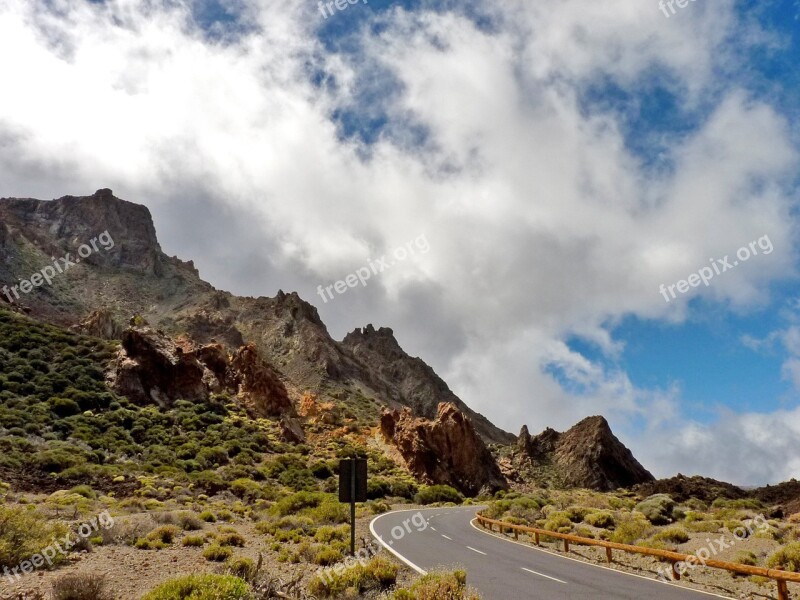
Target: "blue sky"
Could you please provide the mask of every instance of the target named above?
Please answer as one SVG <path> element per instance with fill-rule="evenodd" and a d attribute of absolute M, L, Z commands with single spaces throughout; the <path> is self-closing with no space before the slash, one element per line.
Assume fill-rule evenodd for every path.
<path fill-rule="evenodd" d="M 797 2 L 695 1 L 666 19 L 656 1 L 629 0 L 541 2 L 502 0 L 453 2 L 369 0 L 323 18 L 316 2 L 287 3 L 276 0 L 95 0 L 7 0 L 0 9 L 0 51 L 19 60 L 0 62 L 0 80 L 17 92 L 0 100 L 0 195 L 50 198 L 111 187 L 117 195 L 150 207 L 165 251 L 193 260 L 210 283 L 242 295 L 274 295 L 278 289 L 295 290 L 315 305 L 335 338 L 367 323 L 392 327 L 405 350 L 426 360 L 467 403 L 507 430 L 566 428 L 586 416 L 600 413 L 654 474 L 699 473 L 750 485 L 800 476 L 800 311 L 797 304 L 800 63 Z M 431 248 L 329 302 L 317 290 L 424 234 Z M 760 255 L 667 303 L 658 291 L 765 235 L 775 251 Z M 53 89 L 76 90 L 51 103 Z"/>

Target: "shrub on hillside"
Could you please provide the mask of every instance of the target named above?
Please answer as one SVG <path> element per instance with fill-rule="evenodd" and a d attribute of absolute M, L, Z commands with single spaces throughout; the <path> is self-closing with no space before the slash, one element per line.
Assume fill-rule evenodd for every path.
<path fill-rule="evenodd" d="M 671 497 L 665 494 L 657 494 L 647 498 L 635 506 L 634 511 L 642 514 L 654 525 L 664 525 L 673 522 L 673 510 L 675 507 L 675 502 Z"/>
<path fill-rule="evenodd" d="M 391 595 L 392 600 L 481 600 L 477 592 L 466 586 L 466 574 L 463 570 L 450 573 L 430 573 L 417 580 L 410 588 L 397 590 Z"/>
<path fill-rule="evenodd" d="M 253 600 L 253 595 L 248 584 L 242 579 L 234 576 L 224 575 L 203 574 L 186 576 L 171 580 L 159 586 L 143 597 L 142 600 Z"/>
<path fill-rule="evenodd" d="M 616 523 L 614 516 L 611 512 L 605 511 L 596 511 L 586 515 L 583 521 L 592 526 L 604 529 L 614 527 Z"/>
<path fill-rule="evenodd" d="M 322 576 L 318 575 L 311 580 L 308 587 L 310 593 L 317 597 L 328 598 L 335 598 L 346 594 L 350 597 L 360 596 L 368 590 L 377 589 L 384 590 L 389 588 L 396 583 L 398 569 L 397 565 L 388 559 L 380 555 L 374 557 L 363 566 L 359 564 L 341 571 L 335 570 L 324 572 Z"/>
<path fill-rule="evenodd" d="M 464 499 L 463 495 L 451 486 L 443 485 L 435 485 L 431 486 L 425 486 L 418 491 L 414 498 L 414 502 L 418 504 L 425 505 L 442 502 L 450 502 L 460 504 Z"/>
<path fill-rule="evenodd" d="M 767 567 L 796 572 L 800 572 L 800 542 L 795 542 L 787 545 L 771 554 L 767 560 Z"/>
<path fill-rule="evenodd" d="M 14 567 L 38 553 L 51 544 L 54 539 L 60 539 L 67 533 L 67 529 L 64 525 L 48 522 L 38 511 L 31 511 L 21 507 L 0 507 L 0 567 Z M 64 560 L 63 554 L 57 554 L 54 560 L 60 562 Z"/>

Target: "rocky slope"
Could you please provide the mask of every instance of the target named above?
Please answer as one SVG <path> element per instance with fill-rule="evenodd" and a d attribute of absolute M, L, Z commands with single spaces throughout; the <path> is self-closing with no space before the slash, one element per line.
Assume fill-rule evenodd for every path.
<path fill-rule="evenodd" d="M 54 277 L 51 285 L 42 285 L 17 298 L 10 294 L 11 306 L 48 321 L 90 333 L 117 337 L 132 315 L 139 315 L 147 322 L 173 336 L 186 335 L 199 344 L 219 343 L 232 351 L 250 342 L 276 371 L 296 400 L 306 391 L 356 404 L 371 400 L 392 408 L 412 407 L 416 414 L 433 416 L 440 401 L 452 402 L 476 421 L 479 432 L 487 441 L 509 443 L 514 438 L 465 406 L 427 365 L 403 352 L 388 330 L 366 329 L 341 343 L 332 339 L 314 307 L 295 294 L 279 291 L 275 297 L 243 298 L 216 289 L 201 279 L 193 264 L 162 253 L 148 208 L 115 198 L 110 190 L 103 189 L 88 197 L 67 196 L 50 202 L 31 199 L 0 199 L 0 286 L 11 286 L 53 264 L 53 260 L 70 254 L 74 260 L 80 246 L 106 232 L 109 243 Z M 6 303 L 10 296 L 0 295 Z"/>
<path fill-rule="evenodd" d="M 470 420 L 454 404 L 440 403 L 434 420 L 429 420 L 413 416 L 411 409 L 405 408 L 401 411 L 385 411 L 381 419 L 381 432 L 386 442 L 396 447 L 409 471 L 425 483 L 451 485 L 469 497 L 482 493 L 492 493 L 500 489 L 507 489 L 508 485 L 491 453 L 475 430 Z"/>
<path fill-rule="evenodd" d="M 628 448 L 617 439 L 606 420 L 602 416 L 587 417 L 563 434 L 549 428 L 537 436 L 531 436 L 524 426 L 517 441 L 517 450 L 514 457 L 515 464 L 522 472 L 538 466 L 545 466 L 553 471 L 557 482 L 567 487 L 582 487 L 607 491 L 655 480 L 653 476 L 634 457 Z"/>

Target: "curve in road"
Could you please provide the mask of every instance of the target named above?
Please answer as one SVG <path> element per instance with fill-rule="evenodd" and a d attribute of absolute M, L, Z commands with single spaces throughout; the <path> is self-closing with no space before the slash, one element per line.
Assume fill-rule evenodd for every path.
<path fill-rule="evenodd" d="M 628 600 L 705 600 L 728 597 L 695 590 L 553 554 L 528 545 L 492 536 L 479 530 L 472 522 L 479 507 L 465 507 L 409 510 L 386 513 L 375 518 L 370 525 L 372 535 L 390 552 L 421 575 L 431 570 L 460 568 L 467 571 L 469 584 L 477 589 L 485 600 L 517 600 L 523 598 L 535 598 L 545 600 L 611 599 Z"/>

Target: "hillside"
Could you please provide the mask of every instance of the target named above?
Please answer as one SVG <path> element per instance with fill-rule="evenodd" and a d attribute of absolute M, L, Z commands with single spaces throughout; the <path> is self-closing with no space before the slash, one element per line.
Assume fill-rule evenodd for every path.
<path fill-rule="evenodd" d="M 88 197 L 67 196 L 53 201 L 26 199 L 0 199 L 0 248 L 3 256 L 0 286 L 9 286 L 52 264 L 51 257 L 76 256 L 76 248 L 106 231 L 113 241 L 53 278 L 52 286 L 44 285 L 16 298 L 11 294 L 14 305 L 50 322 L 70 327 L 87 319 L 96 309 L 106 309 L 117 326 L 108 329 L 120 331 L 133 315 L 140 315 L 147 323 L 174 336 L 184 335 L 201 344 L 217 341 L 232 349 L 251 341 L 284 378 L 296 400 L 304 391 L 327 396 L 346 404 L 362 404 L 361 399 L 373 400 L 386 407 L 411 407 L 420 416 L 433 416 L 440 401 L 453 402 L 474 421 L 479 432 L 487 442 L 510 443 L 514 438 L 468 408 L 425 363 L 409 356 L 393 340 L 391 356 L 371 355 L 368 360 L 348 343 L 333 341 L 315 308 L 297 295 L 280 292 L 274 297 L 244 298 L 220 291 L 201 279 L 193 264 L 164 254 L 160 247 L 148 208 L 115 198 L 110 190 L 101 190 Z M 377 424 L 380 411 L 374 411 L 370 418 Z M 83 329 L 88 333 L 99 333 L 90 327 Z"/>

